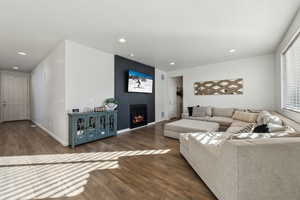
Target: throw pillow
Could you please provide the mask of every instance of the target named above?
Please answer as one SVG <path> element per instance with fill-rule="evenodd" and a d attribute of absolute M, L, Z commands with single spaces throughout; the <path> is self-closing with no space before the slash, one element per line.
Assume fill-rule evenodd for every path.
<path fill-rule="evenodd" d="M 206 107 L 194 107 L 193 110 L 192 116 L 195 117 L 205 117 L 206 115 L 206 109 L 207 111 Z"/>
<path fill-rule="evenodd" d="M 234 134 L 245 133 L 251 133 L 255 125 L 254 123 L 250 123 L 246 125 L 241 127 L 232 127 L 228 128 L 226 132 L 229 132 Z"/>
<path fill-rule="evenodd" d="M 267 126 L 269 130 L 270 133 L 274 132 L 285 131 L 286 129 L 286 127 L 281 125 L 270 123 L 268 123 Z"/>
<path fill-rule="evenodd" d="M 269 129 L 267 125 L 259 125 L 255 127 L 253 131 L 253 133 L 269 133 Z"/>
<path fill-rule="evenodd" d="M 272 115 L 267 111 L 261 111 L 258 116 L 257 121 L 257 125 L 263 125 L 264 123 L 264 118 L 269 115 Z"/>
<path fill-rule="evenodd" d="M 269 114 L 271 115 L 265 115 L 263 119 L 263 123 L 266 124 L 270 123 L 275 124 L 282 126 L 283 124 L 282 120 L 277 116 L 273 115 Z"/>
<path fill-rule="evenodd" d="M 187 107 L 188 111 L 188 115 L 191 116 L 192 116 L 193 112 L 193 107 Z"/>
<path fill-rule="evenodd" d="M 244 121 L 247 122 L 252 123 L 256 123 L 256 122 L 258 115 L 257 113 L 253 113 L 245 112 L 236 111 L 233 116 L 232 118 L 236 120 Z"/>
<path fill-rule="evenodd" d="M 251 133 L 252 132 L 255 125 L 255 123 L 249 123 L 249 124 L 243 127 L 241 127 L 241 129 L 236 133 Z"/>

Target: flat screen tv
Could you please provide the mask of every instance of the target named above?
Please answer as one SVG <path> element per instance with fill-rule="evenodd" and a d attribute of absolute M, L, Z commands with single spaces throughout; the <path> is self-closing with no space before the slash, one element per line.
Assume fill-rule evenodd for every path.
<path fill-rule="evenodd" d="M 131 70 L 129 70 L 128 73 L 128 92 L 148 93 L 152 93 L 153 83 L 153 76 L 145 74 Z"/>

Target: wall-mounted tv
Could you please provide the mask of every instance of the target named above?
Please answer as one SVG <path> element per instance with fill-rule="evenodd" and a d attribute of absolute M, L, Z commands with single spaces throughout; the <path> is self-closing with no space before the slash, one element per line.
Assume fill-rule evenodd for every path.
<path fill-rule="evenodd" d="M 152 93 L 153 83 L 153 76 L 141 73 L 136 71 L 130 70 L 128 72 L 128 92 L 148 93 Z"/>

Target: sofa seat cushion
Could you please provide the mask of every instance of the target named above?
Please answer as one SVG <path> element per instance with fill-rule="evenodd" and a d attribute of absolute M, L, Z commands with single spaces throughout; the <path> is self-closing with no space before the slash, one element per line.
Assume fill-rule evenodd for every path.
<path fill-rule="evenodd" d="M 220 124 L 222 126 L 230 126 L 232 124 L 233 120 L 232 118 L 226 117 L 219 117 L 213 116 L 215 117 L 208 118 L 207 121 L 211 122 L 215 122 Z"/>
<path fill-rule="evenodd" d="M 244 122 L 239 120 L 233 120 L 233 121 L 230 127 L 243 127 L 248 125 L 249 123 L 248 122 Z"/>
<path fill-rule="evenodd" d="M 219 128 L 219 124 L 210 122 L 194 120 L 184 119 L 182 119 L 177 121 L 169 123 L 165 125 L 165 130 L 173 131 L 178 132 L 184 133 L 195 132 L 200 132 L 217 131 Z"/>
<path fill-rule="evenodd" d="M 221 132 L 208 132 L 206 133 L 198 133 L 190 134 L 189 133 L 188 138 L 192 143 L 197 144 L 193 147 L 197 146 L 207 150 L 207 151 L 217 155 L 220 153 L 220 148 L 232 135 L 231 133 Z M 195 149 L 190 149 L 191 151 Z"/>

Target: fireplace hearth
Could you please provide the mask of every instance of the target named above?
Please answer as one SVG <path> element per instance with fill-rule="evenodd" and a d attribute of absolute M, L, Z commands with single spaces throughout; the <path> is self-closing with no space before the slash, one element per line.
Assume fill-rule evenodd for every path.
<path fill-rule="evenodd" d="M 130 105 L 130 128 L 135 128 L 146 125 L 148 124 L 147 115 L 147 105 L 145 104 L 133 104 L 135 105 Z"/>

